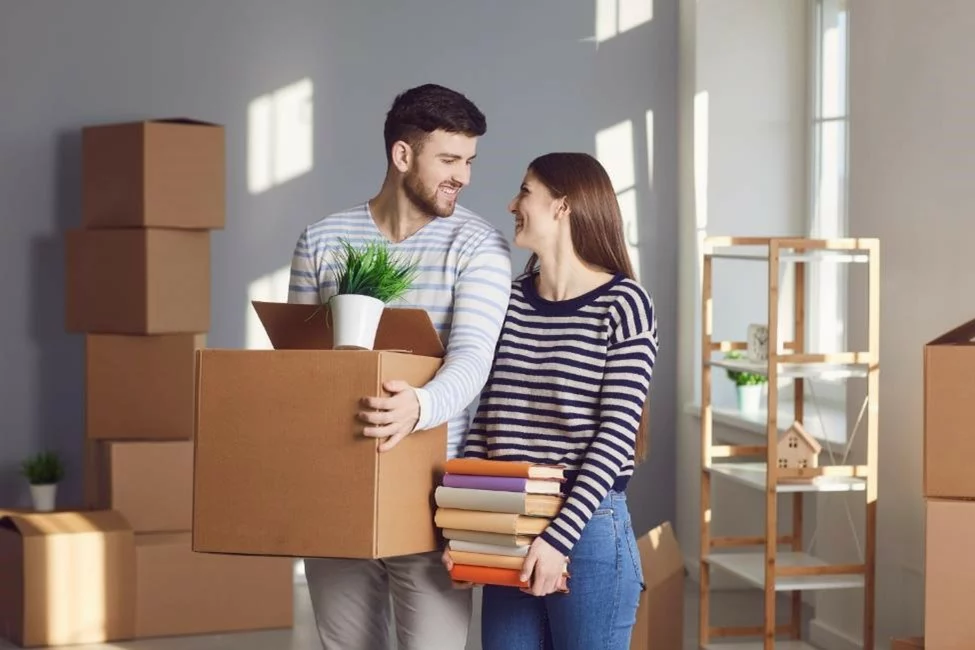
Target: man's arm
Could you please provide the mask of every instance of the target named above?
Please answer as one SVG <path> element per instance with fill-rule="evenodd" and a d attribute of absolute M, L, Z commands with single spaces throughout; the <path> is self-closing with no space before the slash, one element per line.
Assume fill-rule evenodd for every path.
<path fill-rule="evenodd" d="M 507 242 L 497 230 L 491 229 L 487 235 L 475 241 L 463 251 L 454 292 L 452 324 L 443 365 L 435 377 L 423 387 L 415 389 L 420 406 L 420 418 L 413 430 L 423 430 L 438 426 L 466 407 L 474 400 L 485 384 L 494 359 L 495 349 L 510 298 L 511 278 L 510 250 Z"/>
<path fill-rule="evenodd" d="M 317 264 L 314 251 L 309 248 L 308 231 L 306 227 L 299 237 L 294 250 L 291 266 L 288 297 L 288 303 L 315 304 L 321 303 Z"/>

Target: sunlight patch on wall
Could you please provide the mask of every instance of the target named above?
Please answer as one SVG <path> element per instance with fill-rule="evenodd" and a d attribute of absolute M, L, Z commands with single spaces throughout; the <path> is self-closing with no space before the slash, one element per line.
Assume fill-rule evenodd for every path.
<path fill-rule="evenodd" d="M 650 22 L 653 18 L 654 8 L 654 0 L 596 0 L 595 13 L 595 39 L 597 43 L 603 43 L 618 35 Z"/>
<path fill-rule="evenodd" d="M 254 99 L 248 109 L 248 188 L 251 194 L 259 194 L 309 172 L 313 166 L 313 82 L 306 78 L 295 83 Z"/>

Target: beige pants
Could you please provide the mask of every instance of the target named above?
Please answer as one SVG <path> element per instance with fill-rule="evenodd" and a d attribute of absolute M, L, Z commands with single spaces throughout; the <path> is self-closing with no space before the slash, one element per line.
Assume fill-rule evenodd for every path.
<path fill-rule="evenodd" d="M 472 590 L 454 588 L 440 560 L 440 551 L 429 553 L 378 560 L 344 559 L 304 559 L 305 572 L 320 638 L 325 650 L 385 650 L 390 648 L 390 600 L 396 625 L 397 650 L 463 650 L 466 645 L 472 610 Z"/>

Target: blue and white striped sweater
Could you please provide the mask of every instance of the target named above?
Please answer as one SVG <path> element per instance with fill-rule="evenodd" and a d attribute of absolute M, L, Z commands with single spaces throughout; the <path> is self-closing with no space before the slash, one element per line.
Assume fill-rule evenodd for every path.
<path fill-rule="evenodd" d="M 468 428 L 469 417 L 468 408 L 477 397 L 488 375 L 509 297 L 511 277 L 509 246 L 500 231 L 484 219 L 458 205 L 451 217 L 435 219 L 404 241 L 389 244 L 393 253 L 418 262 L 419 275 L 412 289 L 393 306 L 426 309 L 446 349 L 444 364 L 434 379 L 417 391 L 421 409 L 418 431 L 448 422 L 448 458 L 458 455 Z M 322 304 L 336 293 L 337 279 L 334 262 L 341 237 L 356 246 L 383 238 L 366 204 L 328 216 L 308 226 L 300 235 L 293 255 L 288 302 Z"/>
<path fill-rule="evenodd" d="M 633 471 L 635 439 L 647 395 L 657 352 L 657 326 L 651 296 L 638 284 L 619 275 L 605 285 L 575 299 L 554 302 L 541 299 L 534 286 L 534 276 L 524 275 L 513 283 L 508 311 L 497 347 L 497 355 L 466 443 L 464 456 L 564 465 L 568 468 L 567 495 L 561 511 L 541 536 L 566 555 L 570 553 L 590 518 L 610 489 L 624 490 Z"/>

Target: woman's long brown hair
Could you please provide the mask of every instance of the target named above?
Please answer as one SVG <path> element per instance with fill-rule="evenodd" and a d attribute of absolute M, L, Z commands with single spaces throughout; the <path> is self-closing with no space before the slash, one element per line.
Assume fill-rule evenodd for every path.
<path fill-rule="evenodd" d="M 534 159 L 527 169 L 545 186 L 555 198 L 566 198 L 570 211 L 570 235 L 575 252 L 582 261 L 613 274 L 620 274 L 635 281 L 635 276 L 625 243 L 621 213 L 612 182 L 604 168 L 596 159 L 586 153 L 550 153 Z M 635 441 L 635 460 L 638 464 L 645 459 L 648 449 L 649 419 L 649 396 L 642 414 Z M 533 254 L 526 265 L 526 272 L 534 272 L 538 265 L 538 257 Z"/>

